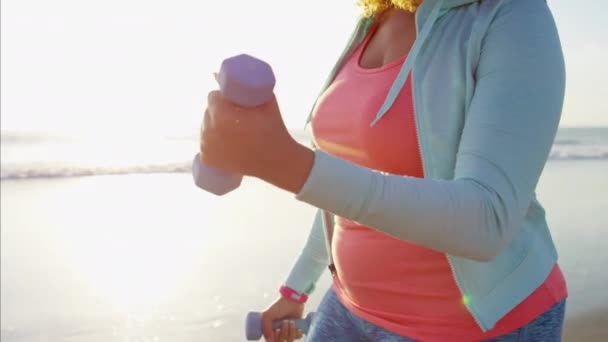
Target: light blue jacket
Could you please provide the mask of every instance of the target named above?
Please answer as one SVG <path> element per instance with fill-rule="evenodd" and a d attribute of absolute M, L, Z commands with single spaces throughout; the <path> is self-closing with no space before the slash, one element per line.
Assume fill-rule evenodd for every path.
<path fill-rule="evenodd" d="M 287 285 L 299 291 L 309 293 L 332 258 L 327 251 L 333 228 L 333 213 L 394 236 L 446 253 L 465 304 L 483 331 L 491 329 L 501 318 L 542 284 L 556 262 L 557 255 L 545 218 L 545 213 L 535 194 L 535 189 L 551 148 L 561 116 L 565 86 L 565 72 L 562 50 L 553 18 L 545 0 L 425 0 L 416 13 L 417 38 L 375 121 L 370 123 L 370 130 L 391 105 L 404 84 L 410 69 L 413 75 L 415 118 L 425 178 L 389 175 L 364 168 L 317 150 L 312 171 L 297 199 L 320 208 L 305 246 L 286 281 Z M 347 56 L 363 39 L 373 19 L 362 18 L 323 89 L 327 88 Z"/>

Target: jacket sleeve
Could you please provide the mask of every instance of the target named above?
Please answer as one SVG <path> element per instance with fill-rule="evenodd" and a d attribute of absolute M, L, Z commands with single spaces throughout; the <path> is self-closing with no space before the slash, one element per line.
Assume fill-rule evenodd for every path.
<path fill-rule="evenodd" d="M 300 255 L 297 259 L 285 283 L 289 287 L 300 293 L 310 294 L 314 291 L 316 283 L 328 265 L 329 261 L 326 245 L 325 234 L 323 230 L 322 213 L 321 209 L 317 211 L 312 227 L 305 245 Z"/>
<path fill-rule="evenodd" d="M 319 151 L 315 151 L 315 159 L 310 175 L 296 198 L 320 208 L 399 238 L 449 254 L 480 261 L 492 260 L 508 245 L 522 225 L 524 216 L 534 196 L 535 188 L 547 159 L 558 127 L 563 103 L 565 84 L 564 62 L 558 35 L 551 13 L 543 0 L 508 0 L 495 14 L 482 42 L 481 53 L 476 72 L 475 91 L 465 118 L 453 178 L 449 180 L 423 179 L 385 174 L 367 169 Z"/>

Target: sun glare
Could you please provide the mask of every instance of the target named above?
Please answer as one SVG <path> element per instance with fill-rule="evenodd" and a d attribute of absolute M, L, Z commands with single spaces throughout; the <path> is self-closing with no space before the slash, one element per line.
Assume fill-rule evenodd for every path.
<path fill-rule="evenodd" d="M 176 182 L 158 182 L 152 190 L 149 181 L 141 181 L 140 176 L 128 176 L 110 177 L 96 177 L 95 181 L 81 179 L 71 190 L 78 192 L 69 198 L 83 198 L 87 205 L 78 205 L 79 212 L 66 215 L 63 208 L 62 222 L 65 227 L 59 238 L 69 263 L 75 268 L 75 272 L 98 293 L 125 315 L 153 315 L 158 306 L 178 295 L 180 287 L 188 284 L 205 252 L 205 244 L 212 232 L 202 224 L 193 224 L 182 211 L 191 210 L 186 207 L 175 204 L 175 199 L 168 200 L 154 194 L 171 194 L 170 186 Z M 123 182 L 127 192 L 138 191 L 143 197 L 140 203 L 133 203 L 133 196 L 116 193 L 109 197 L 110 191 L 96 191 L 106 183 L 114 187 L 116 182 Z M 204 219 L 210 225 L 214 224 L 214 216 L 210 215 Z M 104 208 L 108 208 L 112 215 L 103 216 Z M 70 203 L 57 203 L 57 206 L 69 207 Z M 104 192 L 105 196 L 99 196 L 95 194 Z M 154 211 L 149 208 L 164 208 Z M 62 212 L 54 208 L 47 209 Z"/>

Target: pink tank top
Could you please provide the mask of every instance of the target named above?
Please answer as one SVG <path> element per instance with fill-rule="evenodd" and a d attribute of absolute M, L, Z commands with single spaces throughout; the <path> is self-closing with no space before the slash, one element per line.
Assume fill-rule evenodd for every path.
<path fill-rule="evenodd" d="M 360 317 L 397 334 L 422 341 L 472 341 L 497 337 L 524 326 L 566 296 L 565 280 L 557 264 L 544 284 L 500 321 L 491 331 L 483 333 L 465 307 L 445 254 L 389 236 L 341 217 L 337 217 L 332 243 L 332 252 L 337 275 L 334 279 L 334 288 L 342 303 Z M 319 99 L 314 110 L 311 124 L 314 143 L 322 150 L 368 168 L 392 174 L 423 178 L 423 173 L 415 123 L 410 77 L 400 94 L 390 110 L 373 128 L 369 126 L 404 61 L 404 57 L 379 68 L 363 69 L 359 63 L 362 52 L 373 33 L 373 30 L 337 75 L 333 83 Z"/>

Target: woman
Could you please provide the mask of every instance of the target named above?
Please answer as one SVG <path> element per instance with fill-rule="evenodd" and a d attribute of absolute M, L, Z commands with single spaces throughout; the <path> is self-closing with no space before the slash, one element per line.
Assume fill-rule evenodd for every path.
<path fill-rule="evenodd" d="M 264 328 L 266 341 L 292 341 L 303 336 L 291 323 L 274 332 L 270 326 L 271 320 L 302 317 L 305 299 L 328 264 L 333 276 L 333 284 L 324 297 L 307 337 L 312 341 L 560 341 L 567 291 L 543 210 L 534 192 L 554 140 L 563 104 L 565 75 L 562 51 L 553 18 L 544 0 L 392 0 L 363 1 L 364 13 L 313 109 L 309 120 L 315 150 L 296 143 L 285 128 L 276 100 L 254 109 L 237 108 L 215 91 L 209 94 L 205 122 L 201 131 L 201 160 L 209 165 L 258 178 L 292 193 L 299 200 L 320 208 L 307 242 L 282 289 L 278 300 L 264 312 Z"/>

